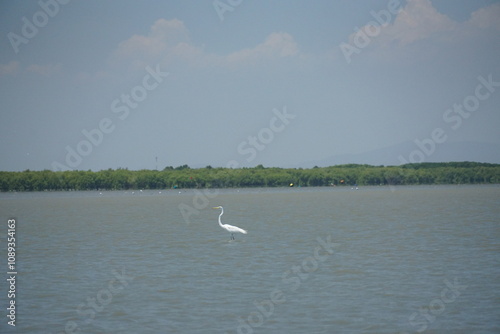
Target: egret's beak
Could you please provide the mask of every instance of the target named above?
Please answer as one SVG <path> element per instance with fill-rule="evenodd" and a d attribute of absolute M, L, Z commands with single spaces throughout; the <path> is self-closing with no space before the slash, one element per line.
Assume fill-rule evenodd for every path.
<path fill-rule="evenodd" d="M 221 207 L 213 207 L 213 209 L 219 209 Z"/>

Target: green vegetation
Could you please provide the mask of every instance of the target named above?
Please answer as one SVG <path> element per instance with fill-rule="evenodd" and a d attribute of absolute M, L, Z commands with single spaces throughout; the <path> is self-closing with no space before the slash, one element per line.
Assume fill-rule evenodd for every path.
<path fill-rule="evenodd" d="M 454 162 L 450 163 L 430 163 L 410 164 L 399 166 L 376 166 L 351 164 L 320 168 L 305 169 L 279 168 L 266 168 L 261 165 L 251 168 L 232 169 L 210 167 L 192 169 L 188 166 L 168 167 L 161 171 L 149 170 L 132 171 L 125 169 L 94 171 L 61 171 L 55 172 L 47 170 L 42 171 L 0 172 L 0 191 L 92 190 L 99 189 L 105 190 L 191 188 L 267 187 L 304 186 L 381 185 L 453 184 L 500 183 L 500 164 L 495 164 L 468 162 Z"/>

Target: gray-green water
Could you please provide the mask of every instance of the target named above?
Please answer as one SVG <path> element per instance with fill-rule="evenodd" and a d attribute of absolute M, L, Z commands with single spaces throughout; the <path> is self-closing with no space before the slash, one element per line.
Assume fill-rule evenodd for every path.
<path fill-rule="evenodd" d="M 348 188 L 312 188 L 221 190 L 217 193 L 185 191 L 86 192 L 0 194 L 2 276 L 7 278 L 7 219 L 16 218 L 16 244 L 16 329 L 7 324 L 7 280 L 0 284 L 2 316 L 0 333 L 348 333 L 500 333 L 500 186 L 388 187 Z M 223 222 L 247 229 L 248 235 L 237 234 L 234 241 L 217 223 L 218 211 L 210 208 L 217 205 L 225 206 Z"/>

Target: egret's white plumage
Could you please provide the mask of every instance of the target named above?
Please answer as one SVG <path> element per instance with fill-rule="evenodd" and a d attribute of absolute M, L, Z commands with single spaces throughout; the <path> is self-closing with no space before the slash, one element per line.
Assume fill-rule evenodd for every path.
<path fill-rule="evenodd" d="M 222 206 L 217 206 L 219 207 L 215 207 L 212 209 L 221 209 L 221 212 L 218 219 L 218 224 L 219 222 L 220 227 L 226 230 L 231 233 L 231 239 L 235 240 L 234 239 L 234 237 L 233 233 L 239 232 L 237 233 L 247 234 L 247 231 L 243 229 L 236 226 L 231 225 L 227 224 L 222 224 L 221 220 L 221 216 L 222 216 L 224 212 Z"/>

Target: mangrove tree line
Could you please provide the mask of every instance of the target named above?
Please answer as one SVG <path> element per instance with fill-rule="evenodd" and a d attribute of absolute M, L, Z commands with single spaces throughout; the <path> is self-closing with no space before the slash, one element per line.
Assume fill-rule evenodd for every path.
<path fill-rule="evenodd" d="M 328 167 L 304 169 L 300 168 L 266 168 L 261 165 L 251 168 L 240 168 L 236 169 L 208 167 L 193 169 L 186 165 L 177 167 L 167 167 L 162 170 L 139 170 L 135 171 L 124 169 L 93 171 L 46 171 L 0 172 L 0 191 L 45 191 L 68 190 L 117 190 L 140 189 L 252 187 L 315 186 L 388 185 L 452 184 L 500 183 L 500 164 L 465 162 L 453 162 L 451 163 L 423 163 L 398 166 L 378 166 L 349 164 Z"/>

